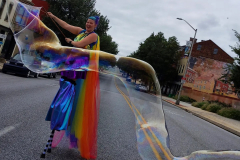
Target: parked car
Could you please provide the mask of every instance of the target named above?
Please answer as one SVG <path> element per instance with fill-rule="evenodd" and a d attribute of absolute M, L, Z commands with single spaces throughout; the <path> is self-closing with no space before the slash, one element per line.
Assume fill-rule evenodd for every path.
<path fill-rule="evenodd" d="M 131 80 L 130 76 L 126 78 L 127 83 L 128 82 L 131 82 Z"/>
<path fill-rule="evenodd" d="M 40 73 L 40 76 L 47 76 L 49 78 L 56 78 L 57 74 L 58 73 Z"/>
<path fill-rule="evenodd" d="M 33 76 L 36 78 L 38 78 L 39 74 L 34 72 L 33 72 L 26 67 L 23 63 L 22 61 L 19 53 L 18 53 L 8 61 L 5 63 L 4 64 L 2 70 L 3 73 L 13 73 L 17 75 L 20 75 L 28 77 Z"/>
<path fill-rule="evenodd" d="M 146 86 L 140 85 L 136 85 L 135 89 L 139 91 L 146 92 L 148 91 Z"/>

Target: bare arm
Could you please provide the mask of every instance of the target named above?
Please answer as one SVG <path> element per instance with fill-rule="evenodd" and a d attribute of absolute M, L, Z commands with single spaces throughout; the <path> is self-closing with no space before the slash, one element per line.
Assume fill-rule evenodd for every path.
<path fill-rule="evenodd" d="M 76 47 L 81 48 L 82 48 L 94 42 L 96 42 L 98 37 L 96 33 L 93 33 L 89 35 L 82 40 L 78 42 L 75 42 L 68 38 L 65 39 L 68 44 L 70 41 L 72 41 L 71 44 Z"/>
<path fill-rule="evenodd" d="M 54 15 L 50 12 L 48 12 L 48 15 L 53 19 L 63 28 L 76 35 L 78 35 L 83 29 L 82 28 L 70 25 L 64 21 L 60 19 Z"/>

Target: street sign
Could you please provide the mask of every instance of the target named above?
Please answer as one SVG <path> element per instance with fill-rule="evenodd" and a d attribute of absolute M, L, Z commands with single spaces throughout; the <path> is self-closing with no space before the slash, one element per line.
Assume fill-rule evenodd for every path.
<path fill-rule="evenodd" d="M 186 46 L 191 47 L 192 43 L 192 41 L 187 41 Z"/>
<path fill-rule="evenodd" d="M 7 36 L 4 34 L 0 34 L 0 38 L 6 39 Z"/>

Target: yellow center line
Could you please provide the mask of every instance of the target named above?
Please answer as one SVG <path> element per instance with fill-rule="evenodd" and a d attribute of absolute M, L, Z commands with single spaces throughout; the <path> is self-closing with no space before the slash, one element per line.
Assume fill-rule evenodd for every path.
<path fill-rule="evenodd" d="M 161 156 L 159 154 L 154 146 L 153 141 L 152 143 L 151 139 L 144 128 L 142 128 L 145 135 L 153 151 L 155 155 L 158 160 L 162 160 Z M 134 114 L 137 119 L 138 123 L 141 124 L 141 123 L 139 119 L 136 115 L 136 114 L 133 109 L 131 105 L 125 96 L 121 91 L 116 84 L 115 82 L 116 87 L 118 90 L 122 95 L 128 104 L 130 108 Z"/>
<path fill-rule="evenodd" d="M 153 136 L 153 137 L 156 141 L 158 145 L 163 152 L 165 156 L 168 160 L 172 160 L 172 159 L 168 154 L 166 150 L 164 148 L 161 143 L 152 130 L 148 125 L 147 127 L 150 131 Z M 133 103 L 132 104 L 132 105 L 140 116 L 145 124 L 147 124 L 146 120 L 145 120 L 139 111 Z M 130 101 L 129 97 L 124 94 L 118 87 L 116 83 L 116 82 L 115 80 L 115 84 L 119 91 L 124 97 L 125 99 L 125 97 Z"/>

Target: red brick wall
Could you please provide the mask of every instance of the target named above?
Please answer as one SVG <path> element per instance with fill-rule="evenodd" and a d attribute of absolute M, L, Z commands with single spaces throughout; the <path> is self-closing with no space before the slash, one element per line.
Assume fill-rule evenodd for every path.
<path fill-rule="evenodd" d="M 199 56 L 208 58 L 224 62 L 231 63 L 235 60 L 230 56 L 223 50 L 211 40 L 206 40 L 208 41 L 198 42 L 194 44 L 191 56 L 194 57 L 199 57 Z M 198 45 L 202 45 L 201 50 L 197 50 Z M 214 54 L 214 49 L 218 49 L 218 50 L 217 54 Z M 183 54 L 184 54 L 184 51 L 180 52 Z"/>

